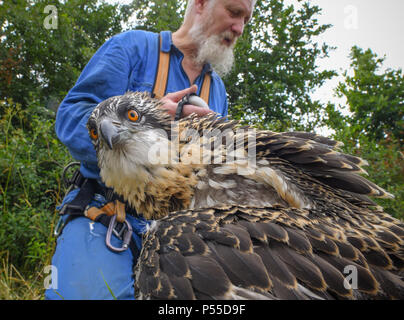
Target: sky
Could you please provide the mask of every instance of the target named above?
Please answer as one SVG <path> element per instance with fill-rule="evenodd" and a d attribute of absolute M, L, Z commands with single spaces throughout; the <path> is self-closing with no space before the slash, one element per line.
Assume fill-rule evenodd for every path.
<path fill-rule="evenodd" d="M 317 5 L 322 9 L 321 15 L 317 16 L 320 24 L 329 24 L 334 25 L 318 38 L 320 43 L 324 42 L 331 46 L 337 47 L 337 49 L 331 52 L 329 57 L 318 62 L 320 69 L 332 69 L 341 74 L 343 70 L 348 69 L 350 64 L 349 54 L 352 46 L 356 45 L 366 50 L 369 48 L 380 57 L 387 56 L 383 65 L 385 68 L 404 69 L 404 0 L 309 0 L 312 4 Z M 334 79 L 327 82 L 312 96 L 325 103 L 329 101 L 343 105 L 344 101 L 335 97 L 333 91 L 342 77 L 335 77 Z M 109 0 L 109 2 L 127 4 L 132 0 Z M 288 3 L 297 3 L 293 0 L 284 0 Z"/>
<path fill-rule="evenodd" d="M 404 70 L 404 0 L 398 0 L 310 0 L 311 3 L 319 6 L 323 10 L 318 19 L 321 24 L 332 24 L 333 26 L 322 35 L 320 41 L 324 41 L 331 46 L 338 48 L 330 54 L 330 57 L 318 63 L 321 68 L 331 68 L 335 70 L 339 73 L 343 70 L 349 68 L 350 62 L 349 55 L 351 46 L 357 45 L 365 50 L 369 48 L 380 57 L 387 56 L 382 67 L 396 69 L 400 68 Z M 341 78 L 337 78 L 328 82 L 320 89 L 316 92 L 315 97 L 323 101 L 331 101 L 337 103 L 344 103 L 333 96 L 333 90 Z"/>

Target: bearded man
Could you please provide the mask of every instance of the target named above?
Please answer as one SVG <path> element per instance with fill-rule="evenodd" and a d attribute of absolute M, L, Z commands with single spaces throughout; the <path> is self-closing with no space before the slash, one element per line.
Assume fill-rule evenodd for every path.
<path fill-rule="evenodd" d="M 61 218 L 58 225 L 64 225 L 62 231 L 58 230 L 57 246 L 52 261 L 52 281 L 45 293 L 46 299 L 134 299 L 134 280 L 132 276 L 132 270 L 135 258 L 131 250 L 109 250 L 119 246 L 120 241 L 112 234 L 110 246 L 106 247 L 107 228 L 104 224 L 88 219 L 86 210 L 91 207 L 101 207 L 107 202 L 105 188 L 100 180 L 95 152 L 87 132 L 86 124 L 89 116 L 97 104 L 110 97 L 124 94 L 128 91 L 144 91 L 153 92 L 161 52 L 169 53 L 169 61 L 166 73 L 166 86 L 161 99 L 163 103 L 162 107 L 174 118 L 179 101 L 186 95 L 192 93 L 199 94 L 205 77 L 210 76 L 208 103 L 211 110 L 223 116 L 227 115 L 228 107 L 225 87 L 220 77 L 225 75 L 230 71 L 234 61 L 233 49 L 237 39 L 242 35 L 245 24 L 250 20 L 255 0 L 189 0 L 182 26 L 175 32 L 163 31 L 159 34 L 139 30 L 129 31 L 112 37 L 98 50 L 83 70 L 75 85 L 69 92 L 59 107 L 56 120 L 56 132 L 59 138 L 68 148 L 73 157 L 80 162 L 80 170 L 71 181 L 74 189 L 67 194 L 61 205 Z M 141 246 L 141 233 L 148 223 L 140 216 L 127 214 L 125 222 L 133 229 L 132 241 L 139 250 Z M 212 111 L 188 104 L 182 109 L 182 117 L 195 112 L 201 117 Z M 91 195 L 91 202 L 84 202 Z"/>

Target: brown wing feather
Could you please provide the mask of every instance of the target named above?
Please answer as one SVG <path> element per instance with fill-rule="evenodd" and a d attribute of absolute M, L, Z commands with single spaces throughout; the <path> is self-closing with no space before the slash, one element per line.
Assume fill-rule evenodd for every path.
<path fill-rule="evenodd" d="M 265 165 L 278 174 L 275 178 L 288 186 L 287 193 L 274 182 L 271 186 L 275 188 L 281 199 L 276 201 L 286 201 L 289 206 L 301 208 L 316 207 L 325 212 L 332 211 L 342 219 L 338 222 L 344 224 L 346 220 L 353 220 L 350 210 L 357 211 L 344 204 L 337 206 L 335 202 L 347 202 L 358 208 L 365 208 L 377 206 L 367 197 L 392 197 L 392 195 L 360 175 L 366 173 L 363 167 L 368 163 L 357 157 L 341 153 L 338 148 L 341 144 L 332 140 L 312 133 L 296 132 L 277 133 L 269 131 L 254 130 L 254 146 L 256 150 L 256 159 L 265 170 Z M 180 121 L 180 130 L 194 129 L 202 135 L 215 130 L 221 132 L 232 131 L 235 138 L 229 140 L 219 136 L 223 145 L 227 145 L 233 141 L 244 141 L 244 148 L 252 147 L 250 138 L 253 128 L 248 126 L 243 127 L 236 121 L 227 121 L 213 115 L 201 118 L 191 116 Z M 259 205 L 269 205 L 259 194 L 251 200 L 261 201 Z M 342 210 L 327 210 L 335 205 L 340 208 L 346 207 Z M 262 180 L 267 181 L 266 171 L 262 171 Z M 217 139 L 216 135 L 212 135 L 211 143 Z M 254 179 L 261 183 L 259 174 Z M 221 199 L 217 203 L 225 202 L 227 198 Z M 237 201 L 230 201 L 226 203 L 237 204 Z M 241 195 L 243 190 L 237 190 Z M 244 199 L 240 204 L 246 204 Z M 202 201 L 200 206 L 205 206 Z M 277 230 L 270 230 L 271 233 Z M 243 184 L 239 180 L 239 185 Z"/>
<path fill-rule="evenodd" d="M 159 221 L 146 235 L 141 255 L 135 270 L 136 280 L 135 285 L 138 298 L 163 299 L 179 298 L 184 299 L 237 299 L 241 298 L 258 299 L 358 299 L 388 298 L 404 299 L 404 283 L 400 274 L 403 265 L 404 253 L 402 245 L 404 228 L 399 222 L 392 227 L 391 222 L 383 222 L 383 214 L 369 211 L 368 215 L 373 216 L 373 220 L 380 219 L 381 223 L 376 227 L 366 224 L 353 224 L 348 221 L 344 227 L 331 217 L 322 215 L 315 211 L 268 207 L 264 208 L 252 208 L 229 206 L 225 207 L 182 211 L 173 213 Z M 354 268 L 358 280 L 350 287 L 345 280 L 348 276 L 346 267 Z M 302 220 L 302 215 L 311 218 Z M 171 240 L 167 242 L 168 233 Z"/>

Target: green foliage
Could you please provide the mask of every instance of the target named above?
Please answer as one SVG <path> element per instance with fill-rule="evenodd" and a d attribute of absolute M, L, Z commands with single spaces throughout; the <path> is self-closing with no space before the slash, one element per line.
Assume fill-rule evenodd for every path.
<path fill-rule="evenodd" d="M 0 39 L 0 99 L 12 98 L 16 102 L 20 103 L 24 107 L 31 102 L 30 94 L 40 98 L 41 103 L 53 102 L 53 100 L 60 101 L 74 84 L 83 68 L 94 53 L 108 38 L 122 30 L 121 22 L 126 21 L 130 12 L 127 7 L 120 7 L 95 0 L 86 1 L 82 0 L 56 1 L 51 2 L 43 0 L 30 1 L 26 0 L 4 1 L 0 8 L 0 25 L 2 37 Z M 45 6 L 52 4 L 57 7 L 57 29 L 47 29 L 44 25 L 45 20 L 50 13 L 44 13 Z"/>
<path fill-rule="evenodd" d="M 399 218 L 404 219 L 404 155 L 403 150 L 404 126 L 404 78 L 401 70 L 387 70 L 383 73 L 379 73 L 384 59 L 380 59 L 369 49 L 365 51 L 355 46 L 351 52 L 351 70 L 344 71 L 345 81 L 338 85 L 336 92 L 341 97 L 346 97 L 349 113 L 345 114 L 333 105 L 329 104 L 326 109 L 328 117 L 325 124 L 336 131 L 335 138 L 345 144 L 343 151 L 359 156 L 368 161 L 370 165 L 367 169 L 369 173 L 369 179 L 385 189 L 395 196 L 394 200 L 376 200 L 389 213 Z"/>
<path fill-rule="evenodd" d="M 23 271 L 35 269 L 43 261 L 44 257 L 49 257 L 53 249 L 54 240 L 52 234 L 52 230 L 56 215 L 55 205 L 60 202 L 64 192 L 60 176 L 64 165 L 68 163 L 70 158 L 62 144 L 58 141 L 54 132 L 54 114 L 34 102 L 25 110 L 10 99 L 6 101 L 0 101 L 1 116 L 0 121 L 0 204 L 1 208 L 0 223 L 0 243 L 3 251 L 7 252 L 11 262 Z"/>
<path fill-rule="evenodd" d="M 318 71 L 316 61 L 328 55 L 330 48 L 324 44 L 321 48 L 315 39 L 328 29 L 331 25 L 319 25 L 316 16 L 322 12 L 318 6 L 312 6 L 306 1 L 298 1 L 295 5 L 285 6 L 284 1 L 274 0 L 257 2 L 252 21 L 248 24 L 236 47 L 236 63 L 233 72 L 225 79 L 229 96 L 231 111 L 233 117 L 258 124 L 265 128 L 280 130 L 286 130 L 291 128 L 301 130 L 313 130 L 320 121 L 320 114 L 319 109 L 323 108 L 320 102 L 312 100 L 311 93 L 328 79 L 335 75 L 334 71 Z"/>
<path fill-rule="evenodd" d="M 365 51 L 355 46 L 351 49 L 351 55 L 353 72 L 353 76 L 349 76 L 348 72 L 344 72 L 345 82 L 338 85 L 337 92 L 340 97 L 345 96 L 350 110 L 353 114 L 353 118 L 349 120 L 352 128 L 352 134 L 357 136 L 361 134 L 378 141 L 391 137 L 404 144 L 404 78 L 401 69 L 397 70 L 388 70 L 383 73 L 378 73 L 381 69 L 384 58 L 379 58 L 369 49 Z"/>
<path fill-rule="evenodd" d="M 404 219 L 404 154 L 401 145 L 394 141 L 390 140 L 382 141 L 378 143 L 370 139 L 364 135 L 358 140 L 353 139 L 350 134 L 343 130 L 339 130 L 335 136 L 336 140 L 344 142 L 343 151 L 347 153 L 360 157 L 367 160 L 370 166 L 364 168 L 368 173 L 368 179 L 383 188 L 390 193 L 394 195 L 395 199 L 373 199 L 389 213 L 397 218 Z"/>
<path fill-rule="evenodd" d="M 56 205 L 60 203 L 65 191 L 61 183 L 61 174 L 64 167 L 71 159 L 67 149 L 59 142 L 54 131 L 54 109 L 74 84 L 82 70 L 95 52 L 108 38 L 120 32 L 131 13 L 130 7 L 124 6 L 112 5 L 104 1 L 92 0 L 49 1 L 41 0 L 18 0 L 14 1 L 2 1 L 0 8 L 0 108 L 0 256 L 0 298 L 29 297 L 38 298 L 43 294 L 43 287 L 40 280 L 43 266 L 49 264 L 54 248 L 53 226 L 57 217 Z M 47 5 L 54 5 L 57 9 L 57 29 L 46 28 L 44 24 L 50 13 L 44 10 Z"/>
<path fill-rule="evenodd" d="M 367 170 L 369 174 L 369 179 L 385 189 L 387 191 L 396 197 L 393 199 L 376 199 L 376 202 L 382 206 L 386 211 L 397 218 L 404 220 L 404 154 L 400 148 L 401 146 L 395 142 L 386 140 L 380 143 L 376 143 L 371 140 L 362 139 L 359 154 L 362 158 L 367 159 L 370 164 Z"/>
<path fill-rule="evenodd" d="M 186 1 L 182 0 L 156 0 L 152 1 L 140 0 L 134 0 L 131 5 L 136 13 L 137 24 L 135 28 L 155 32 L 159 32 L 163 30 L 168 30 L 175 31 L 182 25 L 182 19 L 186 5 Z"/>

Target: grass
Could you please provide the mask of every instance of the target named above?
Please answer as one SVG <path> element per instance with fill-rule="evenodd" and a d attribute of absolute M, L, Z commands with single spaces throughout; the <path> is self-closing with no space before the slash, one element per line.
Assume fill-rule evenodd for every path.
<path fill-rule="evenodd" d="M 7 252 L 1 257 L 0 274 L 0 300 L 40 300 L 44 298 L 43 274 L 41 270 L 34 271 L 30 278 L 24 277 L 9 260 L 9 255 Z"/>

